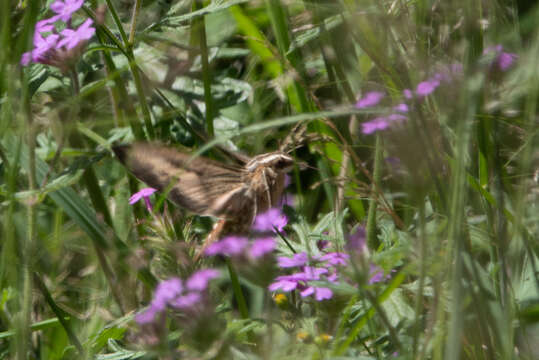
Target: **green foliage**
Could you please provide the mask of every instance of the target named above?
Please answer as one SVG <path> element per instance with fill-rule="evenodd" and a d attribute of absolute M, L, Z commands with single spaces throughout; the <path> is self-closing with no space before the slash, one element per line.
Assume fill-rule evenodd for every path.
<path fill-rule="evenodd" d="M 21 55 L 33 47 L 35 23 L 53 15 L 49 2 L 0 2 L 0 325 L 0 359 L 44 358 L 151 359 L 163 358 L 322 359 L 535 359 L 539 351 L 538 186 L 539 7 L 520 1 L 310 1 L 178 0 L 121 2 L 89 1 L 71 16 L 75 25 L 92 17 L 97 33 L 73 52 L 63 51 L 22 67 Z M 231 164 L 241 158 L 274 151 L 287 142 L 299 165 L 291 172 L 292 184 L 287 191 L 295 202 L 284 208 L 289 224 L 276 235 L 277 248 L 262 260 L 206 257 L 195 261 L 200 244 L 212 228 L 214 219 L 190 213 L 168 201 L 164 194 L 154 194 L 152 212 L 141 202 L 129 205 L 129 197 L 145 186 L 126 172 L 110 152 L 113 144 L 153 140 L 179 147 L 181 151 Z M 186 312 L 170 307 L 149 324 L 141 325 L 134 318 L 150 309 L 157 284 L 173 277 L 188 279 L 196 270 L 217 267 L 221 275 L 212 281 L 207 297 L 198 299 L 198 311 Z M 348 255 L 347 266 L 337 267 L 338 282 L 321 277 L 307 285 L 331 290 L 332 298 L 319 301 L 301 294 L 307 284 L 289 292 L 267 290 L 276 278 L 296 270 L 277 266 L 280 258 L 307 253 L 309 265 L 318 267 L 321 258 L 334 250 Z M 378 104 L 362 107 L 355 104 L 373 90 L 386 94 Z M 403 122 L 386 120 L 395 113 L 407 117 Z M 380 127 L 373 134 L 366 130 L 375 120 Z M 395 106 L 405 103 L 408 111 L 397 113 Z M 352 242 L 364 230 L 363 245 Z M 420 85 L 434 87 L 428 94 L 421 93 Z"/>

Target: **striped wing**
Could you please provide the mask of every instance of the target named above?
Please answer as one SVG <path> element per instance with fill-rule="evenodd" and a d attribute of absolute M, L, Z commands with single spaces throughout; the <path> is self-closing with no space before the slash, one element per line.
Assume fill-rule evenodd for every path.
<path fill-rule="evenodd" d="M 236 218 L 246 211 L 251 211 L 252 196 L 248 186 L 244 183 L 241 168 L 229 166 L 201 157 L 193 159 L 188 155 L 166 146 L 148 143 L 136 143 L 132 145 L 115 146 L 113 150 L 119 159 L 136 177 L 152 187 L 160 191 L 168 192 L 168 197 L 177 204 L 197 214 L 228 218 Z"/>

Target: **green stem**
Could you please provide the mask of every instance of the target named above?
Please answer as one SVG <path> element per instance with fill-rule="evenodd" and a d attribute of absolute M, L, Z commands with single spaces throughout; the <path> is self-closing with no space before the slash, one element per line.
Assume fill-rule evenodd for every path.
<path fill-rule="evenodd" d="M 22 301 L 20 322 L 18 327 L 19 333 L 17 337 L 17 358 L 22 360 L 27 358 L 28 348 L 30 336 L 30 329 L 32 305 L 32 283 L 31 279 L 32 267 L 32 257 L 34 240 L 36 236 L 36 213 L 37 199 L 31 198 L 27 206 L 27 238 L 23 240 L 21 257 L 22 271 Z M 36 163 L 35 152 L 36 142 L 29 95 L 28 90 L 28 86 L 23 86 L 23 106 L 25 111 L 29 157 L 28 176 L 28 190 L 31 192 L 36 189 Z M 26 82 L 26 77 L 22 75 L 23 84 L 27 85 Z"/>
<path fill-rule="evenodd" d="M 45 284 L 37 273 L 34 273 L 34 281 L 37 285 L 38 288 L 45 299 L 45 300 L 51 309 L 55 314 L 57 316 L 58 320 L 64 329 L 71 343 L 74 345 L 81 356 L 84 356 L 84 350 L 80 342 L 73 331 L 70 325 L 66 319 L 67 315 L 55 302 Z"/>
<path fill-rule="evenodd" d="M 206 126 L 207 132 L 210 138 L 214 138 L 214 127 L 213 122 L 215 111 L 211 91 L 211 71 L 209 65 L 209 60 L 206 34 L 205 27 L 205 18 L 202 16 L 195 19 L 193 29 L 198 36 L 200 51 L 202 68 L 202 72 L 204 91 L 204 96 L 206 111 Z M 195 10 L 202 9 L 203 5 L 201 0 L 196 0 L 194 3 Z"/>
<path fill-rule="evenodd" d="M 377 212 L 377 195 L 376 191 L 371 191 L 371 199 L 369 203 L 366 231 L 367 239 L 367 244 L 369 249 L 373 250 L 378 248 L 379 244 L 376 234 L 376 230 L 377 224 L 376 220 Z M 381 179 L 381 175 L 383 148 L 382 139 L 380 135 L 376 135 L 376 139 L 375 152 L 373 176 L 373 190 L 380 188 Z"/>
<path fill-rule="evenodd" d="M 135 33 L 138 16 L 139 14 L 142 1 L 140 0 L 136 0 L 135 3 L 131 20 L 130 32 L 129 37 L 129 44 L 133 44 L 134 42 Z"/>
<path fill-rule="evenodd" d="M 241 317 L 245 319 L 249 318 L 249 314 L 245 299 L 239 281 L 237 274 L 230 259 L 226 257 L 226 262 L 235 297 L 240 313 Z"/>
<path fill-rule="evenodd" d="M 140 103 L 141 111 L 143 116 L 144 122 L 149 139 L 151 140 L 155 139 L 155 133 L 153 128 L 148 104 L 145 96 L 144 89 L 141 78 L 132 47 L 132 44 L 129 40 L 123 28 L 122 24 L 112 3 L 110 0 L 106 0 L 109 9 L 114 21 L 119 29 L 120 35 L 124 44 L 125 52 L 132 75 Z M 134 13 L 135 17 L 139 12 Z"/>

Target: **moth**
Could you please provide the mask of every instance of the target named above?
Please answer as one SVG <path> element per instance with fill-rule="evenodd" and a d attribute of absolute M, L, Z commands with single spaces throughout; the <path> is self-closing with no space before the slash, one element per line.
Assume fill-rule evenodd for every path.
<path fill-rule="evenodd" d="M 201 250 L 194 258 L 198 258 L 207 246 L 227 234 L 243 234 L 248 232 L 257 214 L 262 213 L 275 206 L 283 194 L 285 182 L 285 174 L 294 168 L 294 159 L 285 152 L 279 151 L 259 155 L 252 158 L 240 157 L 242 164 L 237 166 L 224 164 L 204 157 L 193 158 L 188 154 L 180 152 L 173 148 L 154 143 L 137 143 L 130 145 L 113 146 L 113 151 L 117 157 L 133 175 L 155 189 L 166 192 L 173 202 L 196 214 L 213 216 L 219 218 L 212 231 L 208 236 Z"/>

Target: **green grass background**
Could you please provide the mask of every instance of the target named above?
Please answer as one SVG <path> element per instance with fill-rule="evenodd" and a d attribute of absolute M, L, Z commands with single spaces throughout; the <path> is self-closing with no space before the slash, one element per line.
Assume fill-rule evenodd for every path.
<path fill-rule="evenodd" d="M 249 1 L 87 1 L 72 21 L 79 23 L 105 5 L 105 20 L 79 60 L 65 72 L 48 65 L 19 66 L 21 54 L 30 49 L 35 22 L 49 15 L 50 1 L 2 1 L 0 7 L 0 358 L 39 359 L 87 358 L 110 359 L 160 358 L 467 359 L 539 359 L 538 202 L 538 174 L 539 6 L 524 1 L 428 0 Z M 295 310 L 278 308 L 246 268 L 238 272 L 248 304 L 243 308 L 231 281 L 223 281 L 213 294 L 218 314 L 205 328 L 170 321 L 159 335 L 137 327 L 132 316 L 149 301 L 157 280 L 190 273 L 197 265 L 182 257 L 184 244 L 201 239 L 211 226 L 207 219 L 186 214 L 166 201 L 166 224 L 149 217 L 142 205 L 130 206 L 127 199 L 140 186 L 110 154 L 112 142 L 157 141 L 174 144 L 196 154 L 218 157 L 216 143 L 253 155 L 275 150 L 297 124 L 306 124 L 309 142 L 293 154 L 311 168 L 293 173 L 295 202 L 289 240 L 302 249 L 325 237 L 341 247 L 357 225 L 366 225 L 370 259 L 392 274 L 390 280 L 371 286 L 360 280 L 336 290 L 337 298 L 324 304 L 289 298 Z M 463 76 L 416 103 L 405 125 L 372 135 L 361 134 L 361 124 L 401 101 L 403 89 L 412 89 L 441 68 L 454 63 L 463 64 Z M 495 71 L 482 50 L 497 43 L 519 57 L 508 72 Z M 386 101 L 373 109 L 359 110 L 353 106 L 359 97 L 372 90 L 386 92 Z M 387 158 L 398 158 L 401 164 L 394 168 Z"/>

